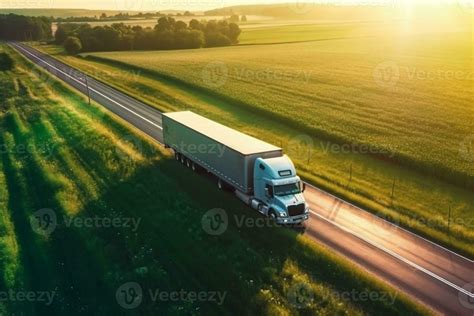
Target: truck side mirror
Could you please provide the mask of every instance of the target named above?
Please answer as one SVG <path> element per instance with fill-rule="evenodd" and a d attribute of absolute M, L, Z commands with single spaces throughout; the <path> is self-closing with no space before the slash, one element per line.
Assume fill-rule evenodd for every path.
<path fill-rule="evenodd" d="M 302 186 L 301 191 L 304 192 L 306 188 L 306 184 L 303 182 L 301 182 Z"/>
<path fill-rule="evenodd" d="M 271 198 L 272 196 L 273 198 L 273 189 L 272 187 L 267 185 L 264 189 L 264 191 L 266 196 Z"/>

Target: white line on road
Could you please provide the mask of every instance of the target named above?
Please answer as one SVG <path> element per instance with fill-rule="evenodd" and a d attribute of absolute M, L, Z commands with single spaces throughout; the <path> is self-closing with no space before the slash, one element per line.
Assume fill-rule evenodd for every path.
<path fill-rule="evenodd" d="M 428 270 L 396 253 L 395 252 L 367 239 L 353 231 L 335 222 L 330 220 L 319 214 L 311 210 L 312 214 L 328 222 L 342 230 L 377 248 L 383 251 L 397 259 L 419 270 L 445 284 L 474 299 L 474 294 L 466 290 Z M 162 130 L 162 127 L 154 123 L 137 113 L 131 110 L 96 90 L 92 88 L 88 88 L 91 90 L 112 102 L 139 117 L 151 124 Z M 42 59 L 36 56 L 20 46 L 16 44 L 12 43 L 15 47 L 20 49 L 49 66 L 55 69 L 82 85 L 86 86 L 85 84 L 54 66 Z M 462 256 L 424 238 L 415 234 L 414 235 L 423 239 L 433 244 L 469 261 L 473 262 L 473 261 Z M 306 183 L 313 188 L 333 197 L 358 209 L 360 208 L 340 199 L 329 193 L 317 188 L 310 184 Z"/>
<path fill-rule="evenodd" d="M 112 99 L 98 91 L 93 88 L 89 87 L 89 90 L 91 90 L 96 93 L 126 110 L 158 128 L 162 131 L 162 127 L 156 124 L 148 119 L 124 106 L 116 101 Z M 33 57 L 39 60 L 50 67 L 62 73 L 87 88 L 86 84 L 77 79 L 61 70 L 42 59 L 29 52 L 29 51 L 25 49 L 19 45 L 12 43 L 15 47 L 20 49 L 22 50 Z"/>
<path fill-rule="evenodd" d="M 314 186 L 314 185 L 305 182 L 306 184 L 307 185 L 316 190 L 321 192 L 326 195 L 330 196 L 342 202 L 347 204 L 356 209 L 375 217 L 387 223 L 412 235 L 423 240 L 448 252 L 459 257 L 460 258 L 469 262 L 474 263 L 474 260 L 472 260 L 459 254 L 436 243 L 423 237 L 412 232 L 400 226 L 395 225 L 391 222 L 377 216 L 351 203 L 341 199 L 341 198 L 337 197 L 332 194 Z"/>
<path fill-rule="evenodd" d="M 309 211 L 314 215 L 332 224 L 342 230 L 352 235 L 373 246 L 383 251 L 401 261 L 417 269 L 451 287 L 459 291 L 472 298 L 474 298 L 474 294 L 459 286 L 428 270 L 396 253 L 391 250 L 384 247 L 376 243 L 345 227 L 335 222 L 330 220 L 323 216 L 313 211 Z"/>

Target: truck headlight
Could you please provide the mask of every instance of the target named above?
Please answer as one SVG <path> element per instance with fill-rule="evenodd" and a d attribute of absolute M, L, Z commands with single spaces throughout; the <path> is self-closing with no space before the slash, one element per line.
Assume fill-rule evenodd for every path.
<path fill-rule="evenodd" d="M 284 212 L 279 212 L 280 217 L 286 217 L 286 213 Z"/>

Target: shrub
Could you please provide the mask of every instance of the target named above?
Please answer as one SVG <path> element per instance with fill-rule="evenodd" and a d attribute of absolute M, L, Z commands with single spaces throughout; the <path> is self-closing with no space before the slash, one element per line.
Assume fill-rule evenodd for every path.
<path fill-rule="evenodd" d="M 14 66 L 14 62 L 12 58 L 8 54 L 4 52 L 0 52 L 0 71 L 5 71 L 13 69 Z"/>
<path fill-rule="evenodd" d="M 76 37 L 70 36 L 66 38 L 63 45 L 68 54 L 75 55 L 81 51 L 82 47 L 82 45 L 80 39 Z"/>

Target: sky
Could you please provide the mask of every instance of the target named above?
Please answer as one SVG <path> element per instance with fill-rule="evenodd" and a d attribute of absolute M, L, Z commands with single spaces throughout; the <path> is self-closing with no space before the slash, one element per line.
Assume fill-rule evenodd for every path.
<path fill-rule="evenodd" d="M 352 4 L 375 5 L 406 6 L 416 3 L 435 5 L 442 3 L 465 3 L 474 2 L 474 0 L 252 0 L 153 0 L 0 0 L 0 8 L 70 8 L 93 9 L 116 10 L 143 11 L 156 11 L 173 9 L 182 10 L 199 11 L 235 5 L 248 4 L 296 3 L 321 3 L 325 4 L 334 3 L 347 5 Z"/>

